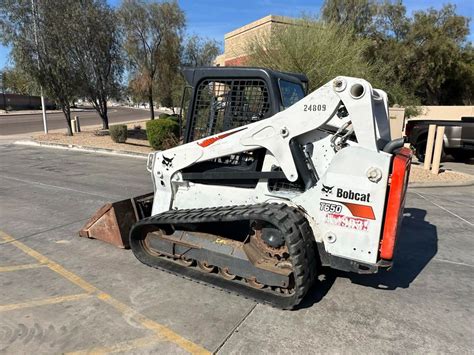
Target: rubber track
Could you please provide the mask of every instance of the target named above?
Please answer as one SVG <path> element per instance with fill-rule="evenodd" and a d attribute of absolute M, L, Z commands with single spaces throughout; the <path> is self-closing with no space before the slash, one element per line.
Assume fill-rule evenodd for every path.
<path fill-rule="evenodd" d="M 130 232 L 130 246 L 135 256 L 144 264 L 162 270 L 242 296 L 283 309 L 291 309 L 298 305 L 311 287 L 316 277 L 316 259 L 313 245 L 314 239 L 310 228 L 303 214 L 296 209 L 283 204 L 257 204 L 251 205 L 205 208 L 201 209 L 173 210 L 140 220 L 132 228 Z M 180 265 L 165 258 L 149 254 L 140 242 L 149 233 L 167 225 L 210 222 L 231 222 L 243 220 L 261 220 L 270 223 L 281 230 L 286 242 L 293 266 L 295 283 L 295 292 L 289 296 L 266 289 L 259 290 L 250 287 L 240 282 L 225 280 L 217 274 L 205 273 L 197 269 Z"/>

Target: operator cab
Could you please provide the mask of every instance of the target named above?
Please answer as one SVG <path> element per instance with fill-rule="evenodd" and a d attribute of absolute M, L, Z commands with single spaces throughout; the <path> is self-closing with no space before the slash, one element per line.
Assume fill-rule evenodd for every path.
<path fill-rule="evenodd" d="M 270 117 L 294 104 L 305 96 L 308 83 L 307 77 L 302 74 L 280 72 L 262 68 L 236 67 L 201 67 L 184 69 L 183 74 L 188 84 L 193 89 L 187 110 L 186 129 L 184 136 L 185 143 L 193 141 Z"/>
<path fill-rule="evenodd" d="M 200 67 L 202 68 L 184 69 L 183 74 L 192 92 L 186 115 L 186 130 L 184 136 L 185 143 L 194 141 L 270 117 L 287 108 L 305 97 L 309 79 L 303 74 L 280 72 L 268 69 L 248 67 Z M 221 185 L 248 188 L 253 188 L 264 175 L 268 180 L 269 190 L 279 190 L 282 183 L 290 189 L 299 191 L 305 189 L 305 185 L 301 178 L 295 183 L 288 182 L 281 169 L 277 166 L 274 171 L 262 175 L 261 171 L 266 151 L 262 149 L 246 151 L 195 164 L 182 170 L 183 178 L 196 183 Z"/>

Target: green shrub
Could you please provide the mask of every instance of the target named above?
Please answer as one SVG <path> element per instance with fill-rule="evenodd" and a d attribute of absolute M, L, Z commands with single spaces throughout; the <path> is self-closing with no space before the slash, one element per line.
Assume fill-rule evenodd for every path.
<path fill-rule="evenodd" d="M 154 150 L 165 150 L 175 146 L 179 143 L 178 137 L 179 133 L 179 124 L 173 120 L 168 118 L 163 119 L 153 120 L 147 122 L 146 125 L 147 138 L 151 146 Z"/>
<path fill-rule="evenodd" d="M 160 119 L 164 119 L 169 117 L 170 115 L 166 113 L 160 113 L 158 117 Z"/>
<path fill-rule="evenodd" d="M 109 129 L 110 135 L 112 140 L 117 143 L 125 143 L 127 139 L 127 126 L 125 125 L 111 125 Z"/>
<path fill-rule="evenodd" d="M 179 115 L 177 114 L 173 114 L 169 116 L 168 119 L 170 119 L 178 123 L 179 123 Z"/>

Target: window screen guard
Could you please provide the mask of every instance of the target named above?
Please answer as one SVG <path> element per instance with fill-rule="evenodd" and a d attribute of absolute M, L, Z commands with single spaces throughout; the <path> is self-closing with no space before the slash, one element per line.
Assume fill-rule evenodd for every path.
<path fill-rule="evenodd" d="M 200 83 L 196 91 L 196 98 L 194 104 L 189 141 L 197 140 L 205 137 L 255 122 L 263 118 L 267 118 L 270 110 L 269 93 L 265 82 L 260 79 L 215 79 L 211 80 L 205 80 Z"/>

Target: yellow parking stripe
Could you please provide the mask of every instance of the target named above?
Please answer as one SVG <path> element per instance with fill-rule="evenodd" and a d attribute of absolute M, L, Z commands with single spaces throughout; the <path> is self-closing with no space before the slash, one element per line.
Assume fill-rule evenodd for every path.
<path fill-rule="evenodd" d="M 83 350 L 66 353 L 66 355 L 99 355 L 111 353 L 121 352 L 125 352 L 133 350 L 139 348 L 141 348 L 155 344 L 163 340 L 155 336 L 146 337 L 118 343 L 111 346 L 97 347 L 85 350 Z"/>
<path fill-rule="evenodd" d="M 10 243 L 18 248 L 28 255 L 34 258 L 40 262 L 40 263 L 45 264 L 51 269 L 78 286 L 85 290 L 86 292 L 93 293 L 98 291 L 96 287 L 93 286 L 76 275 L 63 268 L 62 266 L 52 261 L 43 255 L 30 248 L 24 244 L 16 240 L 12 237 L 6 234 L 2 231 L 0 231 L 0 234 L 5 241 Z"/>
<path fill-rule="evenodd" d="M 92 296 L 86 293 L 82 293 L 84 294 L 79 294 L 64 296 L 55 297 L 36 300 L 29 301 L 21 303 L 12 304 L 0 305 L 0 312 L 15 310 L 25 308 L 35 307 L 39 306 L 48 305 L 66 302 L 81 300 Z"/>
<path fill-rule="evenodd" d="M 161 337 L 165 340 L 173 343 L 187 351 L 194 354 L 211 354 L 208 350 L 186 339 L 165 326 L 147 318 L 132 308 L 117 300 L 108 294 L 101 291 L 81 278 L 45 256 L 39 253 L 0 230 L 0 235 L 5 241 L 10 243 L 37 260 L 42 264 L 46 264 L 52 270 L 56 272 L 83 289 L 89 293 L 95 293 L 99 299 L 107 303 L 112 306 L 124 315 L 131 316 L 144 327 L 155 332 L 156 336 Z"/>
<path fill-rule="evenodd" d="M 109 295 L 105 293 L 99 293 L 98 298 L 111 305 L 123 314 L 136 320 L 144 327 L 155 332 L 156 335 L 162 337 L 166 340 L 176 344 L 182 348 L 194 354 L 210 354 L 210 352 L 198 345 L 182 337 L 165 326 L 147 318 L 130 307 L 119 301 L 113 298 Z"/>
<path fill-rule="evenodd" d="M 45 267 L 48 265 L 37 263 L 35 264 L 28 264 L 18 265 L 6 266 L 0 267 L 0 272 L 10 272 L 14 271 L 31 269 L 43 267 Z"/>

